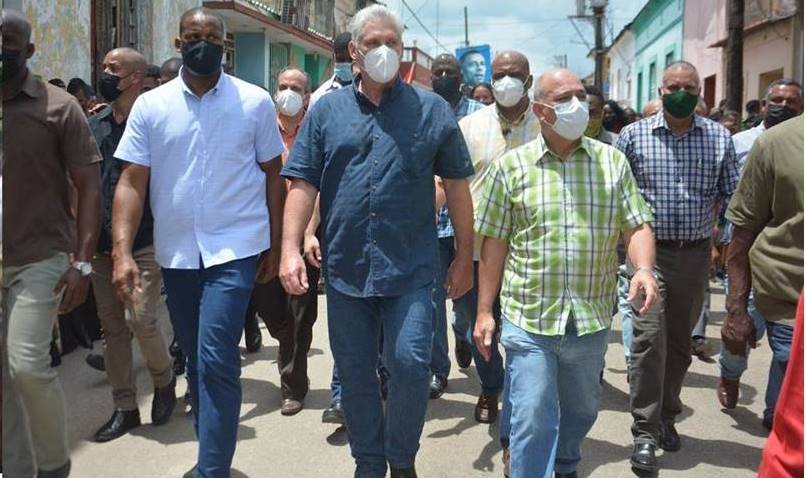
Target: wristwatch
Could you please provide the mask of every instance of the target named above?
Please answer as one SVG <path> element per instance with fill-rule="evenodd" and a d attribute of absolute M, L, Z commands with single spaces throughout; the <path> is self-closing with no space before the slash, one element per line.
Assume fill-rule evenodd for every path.
<path fill-rule="evenodd" d="M 71 266 L 80 272 L 82 277 L 88 277 L 94 271 L 90 262 L 74 261 Z"/>

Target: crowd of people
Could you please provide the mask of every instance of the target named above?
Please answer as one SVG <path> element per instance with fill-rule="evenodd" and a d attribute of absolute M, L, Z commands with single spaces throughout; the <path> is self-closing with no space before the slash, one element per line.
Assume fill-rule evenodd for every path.
<path fill-rule="evenodd" d="M 261 348 L 260 320 L 278 342 L 283 416 L 302 411 L 309 386 L 307 361 L 321 288 L 326 296 L 329 338 L 333 359 L 331 402 L 321 421 L 346 425 L 357 478 L 416 478 L 415 463 L 429 399 L 439 399 L 449 386 L 449 333 L 454 333 L 456 365 L 477 368 L 479 396 L 472 415 L 478 423 L 498 423 L 505 477 L 576 478 L 584 439 L 596 421 L 611 320 L 620 311 L 635 449 L 627 459 L 636 470 L 657 471 L 657 449 L 673 453 L 685 445 L 674 425 L 682 409 L 681 388 L 693 355 L 702 353 L 708 314 L 708 282 L 717 268 L 727 292 L 716 395 L 720 407 L 735 408 L 749 351 L 767 334 L 772 352 L 763 422 L 768 429 L 793 425 L 777 403 L 794 340 L 802 331 L 802 310 L 796 327 L 796 307 L 803 283 L 803 90 L 793 79 L 773 81 L 762 100 L 748 103 L 746 120 L 722 105 L 708 112 L 695 65 L 682 61 L 666 66 L 656 97 L 639 113 L 618 104 L 565 68 L 534 72 L 522 51 L 500 51 L 491 63 L 492 82 L 466 89 L 459 60 L 446 53 L 432 61 L 432 92 L 400 81 L 403 23 L 394 12 L 376 4 L 359 11 L 334 42 L 333 75 L 315 90 L 306 71 L 291 65 L 278 72 L 273 93 L 223 72 L 224 20 L 213 11 L 195 7 L 182 15 L 176 46 L 181 55 L 156 68 L 133 48 L 115 48 L 104 55 L 97 93 L 81 79 L 41 81 L 26 65 L 35 50 L 28 21 L 19 12 L 3 9 L 3 88 L 5 205 L 3 220 L 3 471 L 11 478 L 62 478 L 70 474 L 65 397 L 50 355 L 55 320 L 93 296 L 103 335 L 103 354 L 87 361 L 106 373 L 111 389 L 111 418 L 91 437 L 97 442 L 115 440 L 141 424 L 132 361 L 132 339 L 136 337 L 154 385 L 150 421 L 155 427 L 169 422 L 177 405 L 176 376 L 185 374 L 198 446 L 197 462 L 185 478 L 230 477 L 241 405 L 241 338 L 249 354 Z M 165 294 L 175 343 L 162 333 L 157 310 Z M 783 470 L 792 463 L 767 454 L 761 468 Z"/>

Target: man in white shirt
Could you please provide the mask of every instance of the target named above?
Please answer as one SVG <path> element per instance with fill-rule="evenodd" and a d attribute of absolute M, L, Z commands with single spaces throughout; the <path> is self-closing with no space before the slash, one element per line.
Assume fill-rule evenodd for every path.
<path fill-rule="evenodd" d="M 351 35 L 348 31 L 338 35 L 334 40 L 334 54 L 333 58 L 334 66 L 334 72 L 332 76 L 318 87 L 310 97 L 309 108 L 311 108 L 321 97 L 330 92 L 341 88 L 344 86 L 352 84 L 353 79 L 352 64 L 352 60 L 349 54 L 348 45 L 351 40 Z"/>
<path fill-rule="evenodd" d="M 211 10 L 199 7 L 186 11 L 180 22 L 180 35 L 175 44 L 182 51 L 183 65 L 179 77 L 137 98 L 115 156 L 128 163 L 121 175 L 115 195 L 112 224 L 114 269 L 113 280 L 121 296 L 130 303 L 136 299 L 140 283 L 139 271 L 131 253 L 132 240 L 140 219 L 148 185 L 154 220 L 155 255 L 162 270 L 171 319 L 182 349 L 188 356 L 187 372 L 199 445 L 197 466 L 184 476 L 203 478 L 228 476 L 235 449 L 241 398 L 239 345 L 244 316 L 258 268 L 267 278 L 277 274 L 283 182 L 278 175 L 284 148 L 277 125 L 275 107 L 268 92 L 223 73 L 221 66 L 225 30 L 223 20 Z M 258 265 L 258 255 L 269 250 Z"/>

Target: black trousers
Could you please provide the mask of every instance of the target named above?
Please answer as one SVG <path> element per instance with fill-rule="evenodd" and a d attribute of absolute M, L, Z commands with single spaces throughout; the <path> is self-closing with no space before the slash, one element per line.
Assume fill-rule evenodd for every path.
<path fill-rule="evenodd" d="M 256 327 L 258 318 L 263 320 L 271 336 L 279 341 L 278 366 L 281 377 L 282 397 L 303 400 L 308 391 L 307 357 L 312 341 L 312 330 L 318 314 L 317 292 L 320 270 L 306 263 L 309 288 L 304 295 L 297 296 L 286 294 L 278 277 L 265 284 L 255 284 L 246 314 L 246 327 Z"/>

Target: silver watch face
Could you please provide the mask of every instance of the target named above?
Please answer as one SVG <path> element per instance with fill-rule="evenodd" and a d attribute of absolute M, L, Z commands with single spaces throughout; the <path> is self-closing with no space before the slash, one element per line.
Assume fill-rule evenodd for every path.
<path fill-rule="evenodd" d="M 86 262 L 77 262 L 72 265 L 81 273 L 82 276 L 87 276 L 91 274 L 92 272 L 92 267 L 90 263 Z"/>

